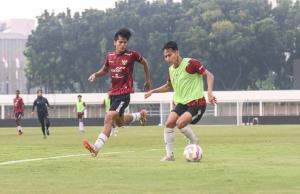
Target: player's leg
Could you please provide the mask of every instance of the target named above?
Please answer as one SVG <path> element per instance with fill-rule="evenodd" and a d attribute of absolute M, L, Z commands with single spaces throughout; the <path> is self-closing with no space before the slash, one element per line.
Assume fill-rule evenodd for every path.
<path fill-rule="evenodd" d="M 176 122 L 179 117 L 177 113 L 172 111 L 169 115 L 165 124 L 164 133 L 164 139 L 166 152 L 166 156 L 161 159 L 161 161 L 174 161 L 174 155 L 173 146 L 175 138 L 174 129 L 175 125 L 176 127 Z"/>
<path fill-rule="evenodd" d="M 189 107 L 187 111 L 179 117 L 176 123 L 176 125 L 179 129 L 189 140 L 191 144 L 198 144 L 198 139 L 191 128 L 188 124 L 190 123 L 192 124 L 196 124 L 202 117 L 205 111 L 206 106 L 195 106 L 193 107 Z"/>
<path fill-rule="evenodd" d="M 94 145 L 89 142 L 88 140 L 84 140 L 83 143 L 84 147 L 91 152 L 92 156 L 95 157 L 96 157 L 98 153 L 104 145 L 108 139 L 110 135 L 115 117 L 119 117 L 119 113 L 115 111 L 110 111 L 105 115 L 104 124 L 104 128 L 102 132 L 99 135 L 94 144 Z"/>
<path fill-rule="evenodd" d="M 82 134 L 85 130 L 84 131 L 83 117 L 84 113 L 83 112 L 81 113 L 77 113 L 78 118 L 79 122 L 79 130 Z"/>
<path fill-rule="evenodd" d="M 44 136 L 45 139 L 46 137 L 45 125 L 44 120 L 44 115 L 40 113 L 38 113 L 38 119 L 41 125 L 42 132 Z"/>
<path fill-rule="evenodd" d="M 23 134 L 23 130 L 20 124 L 21 119 L 22 115 L 22 113 L 18 112 L 20 113 L 15 113 L 16 127 L 17 125 L 18 134 L 21 135 Z"/>
<path fill-rule="evenodd" d="M 137 112 L 129 114 L 125 114 L 124 117 L 123 121 L 122 126 L 124 125 L 128 125 L 129 123 L 138 121 L 142 124 L 140 125 L 145 125 L 147 121 L 147 111 L 144 109 L 143 109 L 139 112 Z"/>
<path fill-rule="evenodd" d="M 46 133 L 49 137 L 50 133 L 49 129 L 50 125 L 50 121 L 48 117 L 48 114 L 46 114 L 44 118 L 44 119 L 46 126 Z"/>
<path fill-rule="evenodd" d="M 112 129 L 110 135 L 111 136 L 117 136 L 118 130 L 116 126 L 115 121 L 112 125 Z"/>
<path fill-rule="evenodd" d="M 104 121 L 104 128 L 102 132 L 99 135 L 94 145 L 91 144 L 88 140 L 84 140 L 83 143 L 86 149 L 88 149 L 92 154 L 92 156 L 96 156 L 103 146 L 109 137 L 112 129 L 113 123 L 121 117 L 124 113 L 124 112 L 130 101 L 130 94 L 125 94 L 127 95 L 112 96 L 111 99 L 111 104 L 110 111 L 106 113 Z"/>

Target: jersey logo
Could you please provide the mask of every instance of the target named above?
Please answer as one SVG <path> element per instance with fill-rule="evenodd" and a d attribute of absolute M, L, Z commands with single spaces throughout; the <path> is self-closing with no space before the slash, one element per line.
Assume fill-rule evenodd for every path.
<path fill-rule="evenodd" d="M 131 53 L 126 53 L 123 55 L 131 56 L 133 54 Z"/>
<path fill-rule="evenodd" d="M 126 60 L 122 60 L 122 63 L 125 67 L 127 65 L 128 61 Z"/>

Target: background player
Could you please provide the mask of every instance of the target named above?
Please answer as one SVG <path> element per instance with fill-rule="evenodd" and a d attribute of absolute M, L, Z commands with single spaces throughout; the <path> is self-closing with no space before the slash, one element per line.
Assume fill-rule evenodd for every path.
<path fill-rule="evenodd" d="M 76 104 L 76 106 L 75 106 L 73 111 L 77 113 L 77 117 L 79 121 L 79 130 L 82 134 L 83 133 L 85 132 L 83 120 L 84 114 L 85 109 L 86 111 L 86 103 L 82 101 L 82 97 L 83 96 L 79 95 L 77 96 L 78 100 Z"/>
<path fill-rule="evenodd" d="M 48 116 L 48 108 L 50 108 L 49 102 L 48 102 L 47 98 L 43 97 L 43 93 L 42 89 L 38 89 L 40 90 L 37 90 L 37 97 L 34 101 L 32 109 L 32 113 L 30 114 L 34 115 L 34 111 L 35 107 L 37 107 L 37 111 L 38 119 L 41 125 L 42 133 L 43 131 L 44 139 L 46 139 L 48 134 L 49 137 L 50 133 L 49 128 L 50 126 L 50 122 Z"/>
<path fill-rule="evenodd" d="M 21 135 L 23 134 L 23 128 L 21 126 L 21 119 L 24 114 L 23 115 L 24 109 L 24 104 L 23 99 L 18 95 L 20 95 L 20 91 L 18 90 L 16 90 L 16 96 L 13 100 L 13 105 L 14 103 L 13 109 L 16 122 L 17 130 L 18 130 L 18 134 Z"/>

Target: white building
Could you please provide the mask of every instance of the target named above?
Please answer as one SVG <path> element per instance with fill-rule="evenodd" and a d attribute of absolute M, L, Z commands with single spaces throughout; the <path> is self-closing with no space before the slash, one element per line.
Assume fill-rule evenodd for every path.
<path fill-rule="evenodd" d="M 25 68 L 25 57 L 23 54 L 26 44 L 28 36 L 34 28 L 35 24 L 35 20 L 19 19 L 13 19 L 9 20 L 0 22 L 3 29 L 0 29 L 0 94 L 10 94 L 15 93 L 15 90 L 18 89 L 25 94 L 26 91 L 26 79 L 24 70 Z"/>

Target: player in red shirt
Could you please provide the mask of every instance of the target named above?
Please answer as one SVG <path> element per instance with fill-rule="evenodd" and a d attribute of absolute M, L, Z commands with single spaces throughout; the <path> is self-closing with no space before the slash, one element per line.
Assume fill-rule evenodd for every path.
<path fill-rule="evenodd" d="M 139 120 L 145 121 L 147 115 L 145 110 L 138 113 L 124 115 L 124 112 L 130 101 L 130 93 L 134 93 L 133 80 L 132 74 L 133 76 L 134 63 L 137 62 L 141 63 L 143 66 L 145 78 L 144 88 L 147 92 L 151 88 L 150 75 L 147 61 L 136 51 L 131 50 L 127 48 L 127 44 L 131 36 L 131 32 L 127 28 L 122 28 L 115 33 L 114 40 L 115 50 L 108 53 L 106 57 L 103 65 L 101 69 L 93 74 L 89 77 L 89 81 L 94 82 L 97 77 L 103 76 L 108 73 L 110 73 L 111 80 L 112 86 L 109 93 L 110 98 L 111 102 L 109 111 L 105 114 L 104 127 L 103 131 L 99 135 L 94 145 L 87 140 L 83 140 L 84 147 L 91 152 L 92 156 L 97 156 L 98 152 L 103 146 L 109 137 L 111 132 L 113 123 L 114 123 L 119 127 L 134 121 Z"/>
<path fill-rule="evenodd" d="M 13 104 L 14 104 L 13 108 L 16 122 L 18 133 L 20 135 L 24 134 L 23 133 L 23 129 L 20 124 L 21 119 L 23 115 L 24 110 L 24 106 L 23 99 L 18 95 L 20 95 L 20 91 L 18 90 L 16 90 L 16 96 L 13 100 Z"/>

